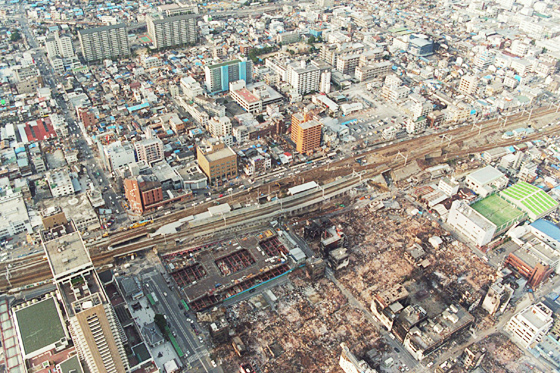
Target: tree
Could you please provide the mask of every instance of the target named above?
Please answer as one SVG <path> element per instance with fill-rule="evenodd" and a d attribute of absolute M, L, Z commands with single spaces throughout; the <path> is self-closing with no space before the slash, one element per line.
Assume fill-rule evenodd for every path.
<path fill-rule="evenodd" d="M 154 317 L 154 322 L 160 330 L 163 335 L 166 336 L 167 336 L 167 321 L 164 315 L 162 314 L 156 314 Z"/>
<path fill-rule="evenodd" d="M 20 40 L 21 39 L 21 35 L 19 31 L 20 30 L 16 30 L 12 32 L 10 37 L 10 41 L 15 42 Z"/>
<path fill-rule="evenodd" d="M 311 35 L 308 39 L 307 42 L 308 44 L 312 44 L 316 42 L 316 40 L 315 36 Z"/>
<path fill-rule="evenodd" d="M 256 116 L 256 120 L 260 123 L 262 123 L 266 120 L 264 120 L 264 116 L 261 114 L 260 114 Z"/>

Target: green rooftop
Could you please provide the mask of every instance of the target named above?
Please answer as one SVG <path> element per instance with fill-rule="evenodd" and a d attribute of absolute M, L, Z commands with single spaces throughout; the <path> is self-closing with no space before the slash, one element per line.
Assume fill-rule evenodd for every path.
<path fill-rule="evenodd" d="M 519 182 L 500 193 L 504 198 L 515 204 L 520 208 L 528 213 L 531 219 L 534 220 L 549 212 L 558 206 L 558 203 L 551 197 L 541 189 L 525 182 Z"/>
<path fill-rule="evenodd" d="M 496 194 L 493 194 L 470 205 L 471 208 L 478 212 L 490 221 L 497 226 L 497 231 L 499 231 L 510 223 L 515 221 L 524 217 L 524 212 Z"/>
<path fill-rule="evenodd" d="M 61 373 L 83 373 L 83 370 L 80 363 L 78 358 L 76 354 L 74 356 L 64 361 L 59 364 L 59 368 Z"/>
<path fill-rule="evenodd" d="M 210 68 L 208 69 L 216 68 L 224 66 L 226 66 L 237 63 L 241 62 L 241 60 L 237 59 L 235 60 L 227 61 L 220 63 L 207 66 Z"/>
<path fill-rule="evenodd" d="M 25 356 L 30 354 L 66 338 L 64 327 L 62 323 L 54 297 L 50 297 L 41 301 L 21 309 L 15 311 L 15 315 L 19 331 L 22 340 Z"/>

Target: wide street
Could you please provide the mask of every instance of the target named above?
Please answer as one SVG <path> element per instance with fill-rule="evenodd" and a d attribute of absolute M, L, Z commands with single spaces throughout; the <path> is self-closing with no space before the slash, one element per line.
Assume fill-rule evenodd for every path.
<path fill-rule="evenodd" d="M 222 373 L 221 368 L 212 366 L 208 353 L 207 342 L 201 332 L 202 338 L 197 337 L 194 333 L 193 328 L 201 330 L 194 319 L 194 315 L 185 316 L 185 311 L 180 304 L 180 299 L 176 292 L 168 286 L 164 277 L 158 271 L 152 271 L 143 275 L 145 287 L 154 292 L 159 300 L 159 307 L 161 307 L 161 313 L 167 316 L 167 320 L 171 330 L 175 334 L 178 344 L 185 354 L 183 361 L 190 366 L 189 372 L 209 372 Z M 187 316 L 192 322 L 187 321 Z"/>

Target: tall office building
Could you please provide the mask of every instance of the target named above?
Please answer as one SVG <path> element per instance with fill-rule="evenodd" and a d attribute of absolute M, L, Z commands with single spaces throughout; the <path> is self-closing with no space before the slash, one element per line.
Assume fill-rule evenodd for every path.
<path fill-rule="evenodd" d="M 67 58 L 74 57 L 74 51 L 71 37 L 66 35 L 59 36 L 59 34 L 55 32 L 54 36 L 48 37 L 45 43 L 46 48 L 49 59 L 52 59 L 56 57 L 60 57 Z"/>
<path fill-rule="evenodd" d="M 129 368 L 126 352 L 123 343 L 126 339 L 124 332 L 115 314 L 98 276 L 80 235 L 77 231 L 73 222 L 62 219 L 59 224 L 41 232 L 42 243 L 53 275 L 53 281 L 57 288 L 68 319 L 69 329 L 79 357 L 86 365 L 89 371 L 93 373 L 126 373 Z"/>
<path fill-rule="evenodd" d="M 162 17 L 164 16 L 155 17 L 151 16 L 147 17 L 147 30 L 149 35 L 152 39 L 156 49 L 189 44 L 195 44 L 197 40 L 197 16 L 192 14 L 185 14 L 168 17 Z"/>
<path fill-rule="evenodd" d="M 292 141 L 296 144 L 296 150 L 300 153 L 304 154 L 312 151 L 320 147 L 321 141 L 321 123 L 315 120 L 311 120 L 302 123 L 292 124 L 291 137 Z"/>
<path fill-rule="evenodd" d="M 123 23 L 118 24 L 82 30 L 78 34 L 82 51 L 84 58 L 88 62 L 127 56 L 130 56 L 130 50 L 126 25 Z"/>
<path fill-rule="evenodd" d="M 243 58 L 212 65 L 205 67 L 206 88 L 212 93 L 226 91 L 229 89 L 229 83 L 239 80 L 243 80 L 249 85 L 252 81 L 252 74 L 253 66 L 252 61 Z"/>

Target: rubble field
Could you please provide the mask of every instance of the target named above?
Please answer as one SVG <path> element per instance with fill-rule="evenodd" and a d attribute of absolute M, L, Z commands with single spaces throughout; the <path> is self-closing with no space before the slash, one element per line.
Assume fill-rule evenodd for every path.
<path fill-rule="evenodd" d="M 324 278 L 311 284 L 302 271 L 297 271 L 289 275 L 290 282 L 276 287 L 271 290 L 278 300 L 273 305 L 254 302 L 250 299 L 238 303 L 227 309 L 227 318 L 232 329 L 245 345 L 247 352 L 240 357 L 234 352 L 231 343 L 222 344 L 214 350 L 215 358 L 220 360 L 225 372 L 234 372 L 242 362 L 249 362 L 259 366 L 262 372 L 302 371 L 309 372 L 339 372 L 340 343 L 345 342 L 352 346 L 353 351 L 359 356 L 377 346 L 379 336 L 374 328 L 366 319 L 361 311 L 349 304 L 333 283 Z"/>
<path fill-rule="evenodd" d="M 495 271 L 471 252 L 470 248 L 453 238 L 436 223 L 419 215 L 411 216 L 405 212 L 413 208 L 412 204 L 405 199 L 399 198 L 400 209 L 385 209 L 375 212 L 365 208 L 350 211 L 332 218 L 332 223 L 340 227 L 346 236 L 345 246 L 350 250 L 350 265 L 336 274 L 340 281 L 367 307 L 371 305 L 373 294 L 389 289 L 398 284 L 406 284 L 410 281 L 428 282 L 431 287 L 457 297 L 457 301 L 468 305 L 476 300 L 483 286 L 491 282 Z M 407 255 L 407 250 L 417 243 L 425 252 L 422 258 L 416 262 Z M 434 236 L 442 237 L 443 243 L 436 249 L 427 241 Z"/>

